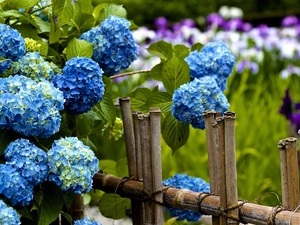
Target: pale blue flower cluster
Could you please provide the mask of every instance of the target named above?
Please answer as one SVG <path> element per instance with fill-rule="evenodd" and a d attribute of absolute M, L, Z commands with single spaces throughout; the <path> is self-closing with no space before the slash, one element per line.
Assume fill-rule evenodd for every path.
<path fill-rule="evenodd" d="M 59 131 L 61 119 L 60 110 L 63 110 L 63 106 L 64 102 L 63 93 L 57 89 L 48 81 L 44 81 L 37 83 L 29 78 L 22 76 L 16 75 L 5 78 L 0 78 L 0 129 L 10 129 L 25 136 L 49 137 Z"/>
<path fill-rule="evenodd" d="M 102 225 L 100 224 L 95 221 L 93 222 L 86 218 L 83 219 L 74 221 L 74 225 Z"/>
<path fill-rule="evenodd" d="M 13 208 L 8 206 L 1 200 L 0 201 L 0 224 L 5 225 L 20 225 L 21 223 L 19 219 L 19 215 L 17 213 Z"/>
<path fill-rule="evenodd" d="M 65 99 L 65 110 L 72 113 L 77 114 L 88 112 L 97 102 L 101 100 L 104 93 L 104 84 L 102 80 L 102 73 L 101 69 L 97 63 L 91 59 L 84 57 L 79 57 L 77 58 L 73 58 L 67 61 L 63 69 L 63 73 L 55 76 L 52 81 L 55 87 L 56 87 L 62 91 Z"/>
<path fill-rule="evenodd" d="M 48 174 L 48 158 L 46 152 L 36 146 L 28 140 L 20 138 L 10 143 L 7 147 L 4 152 L 4 156 L 6 160 L 6 164 L 8 164 L 17 169 L 17 170 L 27 182 L 35 186 L 40 183 L 47 180 Z"/>
<path fill-rule="evenodd" d="M 185 174 L 175 174 L 173 177 L 163 181 L 163 184 L 167 186 L 171 186 L 175 188 L 183 189 L 187 189 L 191 191 L 198 192 L 210 192 L 210 185 L 200 178 L 192 178 Z M 194 222 L 199 220 L 202 216 L 200 212 L 198 212 L 190 210 L 184 210 L 176 208 L 167 208 L 166 206 L 165 210 L 169 213 L 171 217 L 178 217 L 177 221 L 178 220 L 186 220 L 190 222 Z"/>
<path fill-rule="evenodd" d="M 14 68 L 14 73 L 17 74 L 25 76 L 37 81 L 47 80 L 51 80 L 56 73 L 60 73 L 61 71 L 54 63 L 46 61 L 41 57 L 39 52 L 28 52 L 20 59 Z"/>
<path fill-rule="evenodd" d="M 92 178 L 99 169 L 98 164 L 98 160 L 95 155 L 93 151 L 89 147 L 84 145 L 77 137 L 69 137 L 65 138 L 62 138 L 54 142 L 51 149 L 48 152 L 48 157 L 49 167 L 50 171 L 49 180 L 53 182 L 63 190 L 68 192 L 77 193 L 87 193 L 92 187 Z"/>
<path fill-rule="evenodd" d="M 105 75 L 110 76 L 115 74 L 124 69 L 127 69 L 133 61 L 137 58 L 138 52 L 138 47 L 136 43 L 130 30 L 130 23 L 126 19 L 115 16 L 111 16 L 101 23 L 99 27 L 94 28 L 82 34 L 83 35 L 79 38 L 87 41 L 92 43 L 93 47 L 93 54 L 92 59 L 99 63 L 100 66 L 104 72 Z"/>
<path fill-rule="evenodd" d="M 12 206 L 18 206 L 16 205 L 24 206 L 30 204 L 30 203 L 33 198 L 33 185 L 27 182 L 17 170 L 17 168 L 13 168 L 11 165 L 7 164 L 0 164 L 0 194 L 1 194 L 7 198 Z"/>
<path fill-rule="evenodd" d="M 218 86 L 217 83 L 213 77 L 205 76 L 206 77 L 196 78 L 191 82 L 182 85 L 177 89 L 175 91 L 172 98 L 173 104 L 171 108 L 172 113 L 175 118 L 185 124 L 191 124 L 195 128 L 205 129 L 205 125 L 203 115 L 204 111 L 209 110 L 213 110 L 217 112 L 223 113 L 228 110 L 229 106 L 230 106 L 226 97 L 222 92 Z"/>
<path fill-rule="evenodd" d="M 2 61 L 0 61 L 0 74 L 1 74 L 11 67 L 15 61 L 16 61 L 25 54 L 26 50 L 25 40 L 23 38 L 20 33 L 16 30 L 7 25 L 3 24 L 0 24 L 0 57 L 1 57 L 8 60 Z"/>
<path fill-rule="evenodd" d="M 200 52 L 196 50 L 190 53 L 185 59 L 188 64 L 190 68 L 190 72 L 191 80 L 202 77 L 207 76 L 211 76 L 215 77 L 218 84 L 221 90 L 224 91 L 226 88 L 226 80 L 230 75 L 235 64 L 236 60 L 234 56 L 227 47 L 223 41 L 217 41 L 215 42 L 211 42 L 207 44 L 202 48 Z"/>

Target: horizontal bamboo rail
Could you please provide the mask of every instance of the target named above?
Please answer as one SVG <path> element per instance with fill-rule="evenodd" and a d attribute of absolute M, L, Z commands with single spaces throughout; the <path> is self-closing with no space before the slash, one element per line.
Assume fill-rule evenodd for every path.
<path fill-rule="evenodd" d="M 224 215 L 225 211 L 220 209 L 220 197 L 216 195 L 212 195 L 173 188 L 168 188 L 164 187 L 163 196 L 163 202 L 161 202 L 164 206 L 184 209 L 198 211 L 207 215 L 217 216 Z M 262 225 L 300 225 L 300 213 L 286 210 L 280 211 L 278 207 L 274 207 L 266 206 L 250 203 L 243 201 L 239 201 L 238 204 L 239 205 L 238 209 L 240 222 Z M 121 178 L 110 175 L 106 175 L 101 173 L 96 173 L 93 179 L 93 188 L 102 190 L 108 193 L 116 193 L 124 197 L 145 201 L 151 196 L 147 196 L 143 190 L 143 183 L 135 180 L 127 180 L 126 182 Z"/>

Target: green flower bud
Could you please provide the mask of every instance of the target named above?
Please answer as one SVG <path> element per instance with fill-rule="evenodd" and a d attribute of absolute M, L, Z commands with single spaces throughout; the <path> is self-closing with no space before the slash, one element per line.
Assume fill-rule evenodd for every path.
<path fill-rule="evenodd" d="M 112 140 L 116 141 L 122 137 L 123 131 L 123 121 L 119 118 L 117 117 L 114 123 L 115 124 L 112 124 L 106 123 L 103 128 L 102 131 L 103 136 L 111 140 Z"/>

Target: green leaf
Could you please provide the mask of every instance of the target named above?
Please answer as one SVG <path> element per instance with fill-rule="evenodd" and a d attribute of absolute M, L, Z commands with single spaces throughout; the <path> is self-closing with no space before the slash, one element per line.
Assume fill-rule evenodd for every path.
<path fill-rule="evenodd" d="M 55 28 L 59 28 L 68 23 L 71 19 L 73 15 L 74 11 L 74 7 L 72 3 L 72 0 L 55 0 L 53 1 L 52 10 L 52 14 L 53 22 L 55 26 Z"/>
<path fill-rule="evenodd" d="M 93 109 L 104 122 L 109 122 L 107 123 L 113 124 L 115 120 L 116 116 L 116 111 L 113 100 L 112 99 L 111 94 L 106 91 L 104 95 L 103 94 L 103 99 L 97 104 L 93 107 Z"/>
<path fill-rule="evenodd" d="M 150 89 L 144 88 L 139 88 L 137 89 L 128 96 L 130 96 L 131 104 L 131 108 L 132 106 L 133 110 L 143 112 L 147 112 L 149 111 L 149 107 L 146 105 L 146 101 L 149 99 L 152 94 L 152 92 Z"/>
<path fill-rule="evenodd" d="M 101 119 L 97 113 L 95 111 L 91 110 L 89 112 L 82 114 L 85 116 L 93 120 L 101 120 Z"/>
<path fill-rule="evenodd" d="M 177 57 L 177 56 L 173 56 L 165 62 L 163 66 L 162 77 L 162 81 L 166 90 L 171 94 L 181 85 L 186 83 L 190 81 L 190 72 L 188 64 L 183 60 Z"/>
<path fill-rule="evenodd" d="M 147 49 L 149 53 L 150 53 L 161 58 L 161 59 L 166 60 L 172 56 L 173 52 L 172 46 L 171 44 L 164 41 L 159 41 L 150 45 L 148 49 Z"/>
<path fill-rule="evenodd" d="M 93 151 L 97 151 L 97 149 L 96 145 L 92 142 L 88 136 L 84 137 L 79 138 L 80 141 L 82 141 L 84 145 L 89 146 Z"/>
<path fill-rule="evenodd" d="M 196 51 L 194 50 L 200 51 L 202 49 L 203 45 L 201 43 L 197 43 L 195 44 L 191 47 L 191 51 Z"/>
<path fill-rule="evenodd" d="M 186 45 L 179 44 L 177 45 L 176 45 L 173 47 L 175 55 L 179 58 L 183 59 L 187 57 L 189 54 L 190 53 L 188 47 L 184 46 Z"/>
<path fill-rule="evenodd" d="M 146 105 L 147 103 L 148 108 L 152 107 L 156 107 L 160 108 L 161 112 L 164 113 L 169 111 L 171 106 L 173 102 L 172 101 L 172 95 L 166 92 L 157 92 L 153 94 L 152 94 L 150 98 L 148 99 Z"/>
<path fill-rule="evenodd" d="M 25 0 L 27 1 L 23 0 L 6 0 L 7 6 L 8 4 L 10 8 L 15 9 L 28 8 L 32 7 L 38 3 L 40 1 L 38 0 Z"/>
<path fill-rule="evenodd" d="M 58 218 L 59 213 L 60 214 L 63 204 L 63 198 L 62 193 L 59 187 L 57 187 L 54 183 L 50 182 L 45 182 L 47 183 L 43 183 L 43 198 L 41 204 L 39 208 L 39 214 L 38 225 L 48 225 Z"/>
<path fill-rule="evenodd" d="M 90 135 L 92 131 L 94 123 L 94 120 L 91 119 L 87 117 L 83 114 L 76 116 L 76 133 L 77 137 L 81 137 Z"/>
<path fill-rule="evenodd" d="M 178 217 L 174 217 L 172 218 L 171 218 L 164 223 L 164 225 L 172 225 L 175 221 L 176 223 L 176 221 Z"/>
<path fill-rule="evenodd" d="M 74 27 L 76 27 L 76 28 L 80 34 L 92 28 L 94 24 L 95 19 L 94 18 L 91 14 L 84 13 L 80 13 L 72 22 Z"/>
<path fill-rule="evenodd" d="M 104 193 L 101 197 L 99 205 L 99 210 L 103 216 L 108 217 L 106 218 L 119 219 L 124 218 L 126 215 L 126 211 L 131 209 L 130 199 L 120 197 L 119 195 L 115 194 L 110 194 Z"/>
<path fill-rule="evenodd" d="M 59 40 L 62 33 L 61 29 L 56 27 L 54 23 L 53 24 L 52 20 L 53 22 L 52 17 L 50 17 L 51 22 L 50 29 L 49 40 L 49 44 L 52 44 L 58 41 Z"/>
<path fill-rule="evenodd" d="M 73 202 L 77 194 L 75 193 L 63 192 L 63 200 L 66 207 L 69 208 L 71 207 L 71 205 Z"/>
<path fill-rule="evenodd" d="M 83 13 L 92 14 L 93 12 L 92 0 L 77 0 L 75 3 L 75 8 L 80 8 L 81 12 Z"/>
<path fill-rule="evenodd" d="M 114 160 L 106 159 L 104 160 L 99 160 L 99 167 L 101 171 L 103 171 L 104 174 L 109 174 L 116 175 L 116 164 L 117 164 Z"/>
<path fill-rule="evenodd" d="M 99 21 L 101 22 L 108 18 L 110 16 L 116 16 L 121 18 L 125 18 L 127 17 L 127 13 L 125 8 L 122 5 L 110 4 L 109 5 L 105 5 L 101 11 L 99 17 Z"/>
<path fill-rule="evenodd" d="M 36 17 L 35 19 L 37 27 L 38 25 L 39 31 L 38 33 L 49 33 L 50 31 L 50 23 L 41 19 L 40 17 Z"/>
<path fill-rule="evenodd" d="M 99 4 L 94 8 L 93 13 L 93 15 L 95 19 L 95 22 L 99 20 L 99 17 L 102 10 L 105 6 L 109 5 L 109 3 L 101 3 L 103 4 Z"/>
<path fill-rule="evenodd" d="M 84 40 L 80 40 L 76 38 L 73 38 L 68 44 L 68 45 L 66 49 L 66 54 L 67 60 L 68 60 L 75 57 L 84 57 L 91 58 L 91 57 L 93 53 L 93 48 L 91 43 Z"/>
<path fill-rule="evenodd" d="M 163 67 L 163 63 L 160 63 L 156 65 L 151 69 L 150 74 L 151 78 L 156 79 L 154 80 L 162 81 L 162 75 Z"/>
<path fill-rule="evenodd" d="M 69 223 L 70 224 L 72 224 L 72 220 L 73 222 L 71 215 L 69 215 L 69 214 L 62 211 L 61 214 Z"/>
<path fill-rule="evenodd" d="M 162 136 L 165 141 L 170 148 L 172 149 L 173 153 L 181 147 L 187 142 L 189 135 L 189 125 L 184 124 L 175 119 L 170 112 L 166 116 L 163 121 L 162 126 Z"/>
<path fill-rule="evenodd" d="M 128 163 L 127 158 L 123 158 L 119 160 L 118 161 L 116 165 L 116 175 L 119 177 L 127 177 L 129 176 L 128 169 Z"/>

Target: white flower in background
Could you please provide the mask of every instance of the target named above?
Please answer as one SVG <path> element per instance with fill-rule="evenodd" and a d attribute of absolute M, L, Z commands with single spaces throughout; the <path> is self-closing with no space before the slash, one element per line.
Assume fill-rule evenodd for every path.
<path fill-rule="evenodd" d="M 242 9 L 235 7 L 222 6 L 221 8 L 220 6 L 219 13 L 222 17 L 226 19 L 235 18 L 241 18 L 243 17 L 243 13 Z"/>

